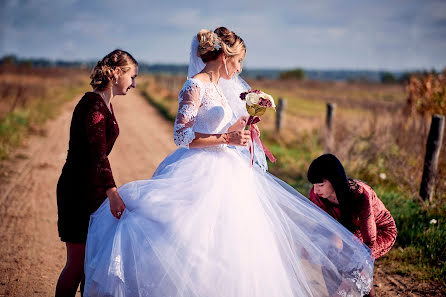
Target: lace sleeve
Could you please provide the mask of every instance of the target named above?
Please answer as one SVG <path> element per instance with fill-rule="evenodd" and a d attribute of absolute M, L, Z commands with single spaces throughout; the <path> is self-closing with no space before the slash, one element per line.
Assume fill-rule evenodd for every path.
<path fill-rule="evenodd" d="M 101 112 L 93 109 L 88 112 L 86 119 L 86 129 L 88 141 L 88 151 L 90 160 L 96 171 L 96 179 L 94 182 L 106 189 L 111 188 L 116 186 L 115 181 L 114 181 L 107 154 L 106 131 L 106 123 L 104 114 Z"/>
<path fill-rule="evenodd" d="M 193 130 L 194 122 L 200 106 L 201 102 L 201 89 L 198 83 L 191 80 L 188 80 L 183 88 L 179 94 L 179 105 L 174 127 L 174 141 L 176 145 L 182 147 L 189 148 L 189 144 L 194 140 L 195 134 Z"/>

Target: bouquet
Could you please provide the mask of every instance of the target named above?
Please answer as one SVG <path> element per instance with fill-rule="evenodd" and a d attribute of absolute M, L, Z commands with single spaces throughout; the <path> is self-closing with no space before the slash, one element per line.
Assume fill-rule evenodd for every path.
<path fill-rule="evenodd" d="M 250 91 L 244 92 L 240 94 L 240 100 L 246 101 L 246 105 L 247 111 L 250 116 L 247 122 L 247 127 L 251 133 L 251 144 L 249 148 L 250 153 L 251 157 L 251 167 L 253 164 L 253 159 L 254 151 L 253 143 L 256 142 L 262 149 L 268 158 L 271 162 L 275 162 L 276 158 L 272 154 L 263 144 L 260 139 L 260 135 L 258 131 L 254 126 L 254 124 L 258 123 L 260 120 L 259 116 L 263 115 L 269 107 L 275 110 L 275 105 L 274 100 L 272 96 L 263 92 L 259 90 L 255 90 L 251 89 Z"/>

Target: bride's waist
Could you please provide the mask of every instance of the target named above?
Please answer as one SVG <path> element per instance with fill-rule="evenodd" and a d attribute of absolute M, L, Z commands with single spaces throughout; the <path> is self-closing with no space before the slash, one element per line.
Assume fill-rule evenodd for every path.
<path fill-rule="evenodd" d="M 191 150 L 202 151 L 216 152 L 227 151 L 231 149 L 231 147 L 225 144 L 221 144 L 223 145 L 216 145 L 207 147 L 195 148 L 190 148 Z"/>
<path fill-rule="evenodd" d="M 204 152 L 220 152 L 232 154 L 239 156 L 246 156 L 243 152 L 244 149 L 246 149 L 246 153 L 249 154 L 248 149 L 249 148 L 238 147 L 231 145 L 221 144 L 223 145 L 218 145 L 206 147 L 198 148 L 192 148 L 188 149 L 192 152 L 198 152 L 196 153 Z"/>

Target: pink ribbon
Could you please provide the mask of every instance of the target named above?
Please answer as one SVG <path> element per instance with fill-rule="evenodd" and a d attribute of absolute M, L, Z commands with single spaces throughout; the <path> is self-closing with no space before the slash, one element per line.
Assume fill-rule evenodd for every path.
<path fill-rule="evenodd" d="M 261 147 L 263 151 L 270 161 L 274 163 L 277 160 L 272 154 L 263 144 L 260 139 L 260 135 L 258 131 L 254 128 L 254 124 L 251 123 L 249 126 L 249 130 L 251 133 L 251 140 L 252 140 L 249 148 L 251 159 L 251 166 L 253 165 L 254 155 L 254 142 L 255 142 Z M 249 120 L 248 123 L 250 122 Z"/>

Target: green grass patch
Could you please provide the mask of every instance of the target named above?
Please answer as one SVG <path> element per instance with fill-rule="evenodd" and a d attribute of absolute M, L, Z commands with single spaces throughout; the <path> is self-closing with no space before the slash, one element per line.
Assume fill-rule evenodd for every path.
<path fill-rule="evenodd" d="M 410 271 L 417 271 L 417 275 L 423 278 L 428 278 L 446 283 L 446 219 L 446 205 L 443 203 L 436 205 L 424 205 L 413 197 L 401 192 L 388 187 L 378 186 L 374 187 L 377 194 L 392 214 L 395 220 L 398 230 L 398 236 L 395 246 L 390 255 L 390 259 L 398 259 L 401 263 L 401 268 Z"/>
<path fill-rule="evenodd" d="M 326 111 L 326 102 L 319 100 L 315 100 L 303 97 L 296 94 L 285 96 L 287 101 L 286 110 L 285 108 L 286 113 L 292 116 L 301 116 L 308 117 L 321 116 L 325 115 Z M 336 112 L 343 116 L 353 117 L 359 119 L 369 116 L 372 114 L 369 110 L 358 108 L 354 108 L 338 107 Z M 282 90 L 268 89 L 262 90 L 274 97 L 277 105 L 279 97 L 284 97 Z"/>
<path fill-rule="evenodd" d="M 274 163 L 268 163 L 270 172 L 295 188 L 302 194 L 307 196 L 311 187 L 306 178 L 306 172 L 309 165 L 313 159 L 322 154 L 323 149 L 318 140 L 317 131 L 305 132 L 302 133 L 292 141 L 288 142 L 274 136 L 274 132 L 266 130 L 267 131 L 262 131 L 262 140 L 278 160 Z"/>
<path fill-rule="evenodd" d="M 12 148 L 17 147 L 21 143 L 22 139 L 28 128 L 29 124 L 30 110 L 19 110 L 6 114 L 0 121 L 0 160 L 6 159 Z"/>
<path fill-rule="evenodd" d="M 29 134 L 30 128 L 35 125 L 40 126 L 48 119 L 54 117 L 63 103 L 71 100 L 85 88 L 85 86 L 70 86 L 65 88 L 55 89 L 52 95 L 47 98 L 35 98 L 29 102 L 25 108 L 17 109 L 4 115 L 0 120 L 0 160 L 7 159 L 14 148 L 20 145 L 25 137 Z"/>
<path fill-rule="evenodd" d="M 294 96 L 286 96 L 285 98 L 287 101 L 286 111 L 287 113 L 299 116 L 314 116 L 319 115 L 325 113 L 326 107 L 325 103 L 293 95 Z M 261 89 L 265 92 L 269 94 L 274 97 L 277 105 L 279 97 L 284 97 L 282 94 L 283 92 L 279 90 L 269 89 Z"/>
<path fill-rule="evenodd" d="M 299 116 L 316 116 L 322 114 L 324 114 L 326 110 L 326 106 L 323 102 L 295 97 L 287 98 L 288 102 L 287 108 L 287 112 Z"/>

